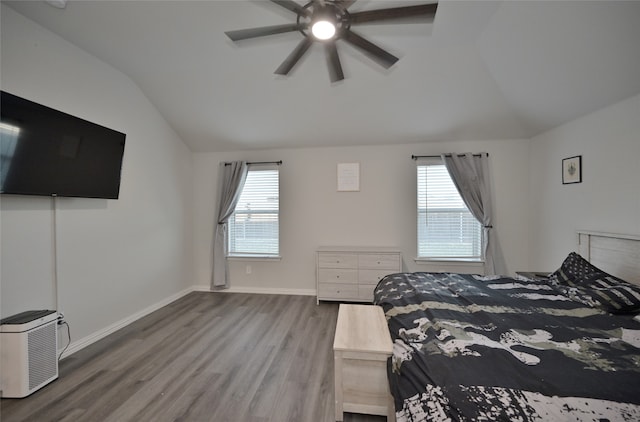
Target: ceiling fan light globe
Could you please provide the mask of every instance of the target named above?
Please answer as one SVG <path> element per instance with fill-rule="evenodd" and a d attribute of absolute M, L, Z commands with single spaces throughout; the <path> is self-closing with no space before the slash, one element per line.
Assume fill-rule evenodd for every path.
<path fill-rule="evenodd" d="M 312 26 L 311 31 L 315 38 L 322 40 L 327 40 L 333 38 L 336 32 L 335 24 L 329 21 L 325 20 L 321 20 L 316 22 Z"/>

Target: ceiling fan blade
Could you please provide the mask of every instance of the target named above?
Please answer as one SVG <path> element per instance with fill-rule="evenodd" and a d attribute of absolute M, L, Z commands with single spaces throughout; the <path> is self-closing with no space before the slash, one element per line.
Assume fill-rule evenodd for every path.
<path fill-rule="evenodd" d="M 277 69 L 274 74 L 287 75 L 305 53 L 311 45 L 313 41 L 309 37 L 305 37 L 296 47 Z"/>
<path fill-rule="evenodd" d="M 282 33 L 296 31 L 307 28 L 305 25 L 295 23 L 293 24 L 287 24 L 261 27 L 230 31 L 224 32 L 231 40 L 236 41 L 259 37 L 272 35 Z"/>
<path fill-rule="evenodd" d="M 344 79 L 344 76 L 335 41 L 325 43 L 325 48 L 327 60 L 331 83 L 336 82 Z"/>
<path fill-rule="evenodd" d="M 435 16 L 438 4 L 436 3 L 430 4 L 382 9 L 363 11 L 350 14 L 350 20 L 352 24 L 357 24 L 371 22 L 389 21 L 399 19 L 420 17 L 422 21 L 433 21 Z"/>
<path fill-rule="evenodd" d="M 310 11 L 298 3 L 292 0 L 271 0 L 272 2 L 277 4 L 297 14 L 304 16 L 310 16 Z"/>
<path fill-rule="evenodd" d="M 399 59 L 388 52 L 372 43 L 350 30 L 345 30 L 342 37 L 346 41 L 365 52 L 374 60 L 387 69 L 399 60 Z"/>

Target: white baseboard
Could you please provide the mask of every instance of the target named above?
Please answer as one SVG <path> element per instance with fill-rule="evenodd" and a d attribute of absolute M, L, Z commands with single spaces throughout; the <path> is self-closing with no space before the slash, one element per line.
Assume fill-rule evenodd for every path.
<path fill-rule="evenodd" d="M 195 290 L 193 286 L 158 302 L 130 316 L 119 321 L 77 341 L 72 342 L 62 355 L 62 359 L 72 354 L 109 335 L 139 319 L 175 301 Z"/>
<path fill-rule="evenodd" d="M 265 294 L 295 295 L 310 296 L 316 296 L 316 289 L 298 289 L 276 288 L 263 287 L 243 286 L 233 286 L 228 289 L 216 290 L 214 292 L 227 293 L 242 293 Z M 194 287 L 193 291 L 212 291 L 208 285 L 198 285 Z"/>

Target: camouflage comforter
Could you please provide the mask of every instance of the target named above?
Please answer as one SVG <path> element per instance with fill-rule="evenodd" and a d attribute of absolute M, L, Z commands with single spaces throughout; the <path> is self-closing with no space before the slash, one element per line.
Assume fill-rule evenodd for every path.
<path fill-rule="evenodd" d="M 393 355 L 388 364 L 388 374 L 398 421 L 463 421 L 640 420 L 640 324 L 630 315 L 613 315 L 571 300 L 545 282 L 508 278 L 435 273 L 404 273 L 387 276 L 377 285 L 374 302 L 384 308 L 394 345 Z"/>

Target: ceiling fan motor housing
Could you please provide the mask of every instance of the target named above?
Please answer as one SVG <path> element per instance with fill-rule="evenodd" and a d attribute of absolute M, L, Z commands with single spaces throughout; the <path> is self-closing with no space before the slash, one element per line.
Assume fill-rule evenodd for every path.
<path fill-rule="evenodd" d="M 297 22 L 300 26 L 300 32 L 305 36 L 309 36 L 305 29 L 312 28 L 317 23 L 323 21 L 329 22 L 335 27 L 335 34 L 327 39 L 319 38 L 312 33 L 315 39 L 322 41 L 329 39 L 335 39 L 340 38 L 344 30 L 349 29 L 350 25 L 349 14 L 347 10 L 341 5 L 334 1 L 326 0 L 324 2 L 316 1 L 311 1 L 302 7 L 308 13 L 297 12 Z"/>

